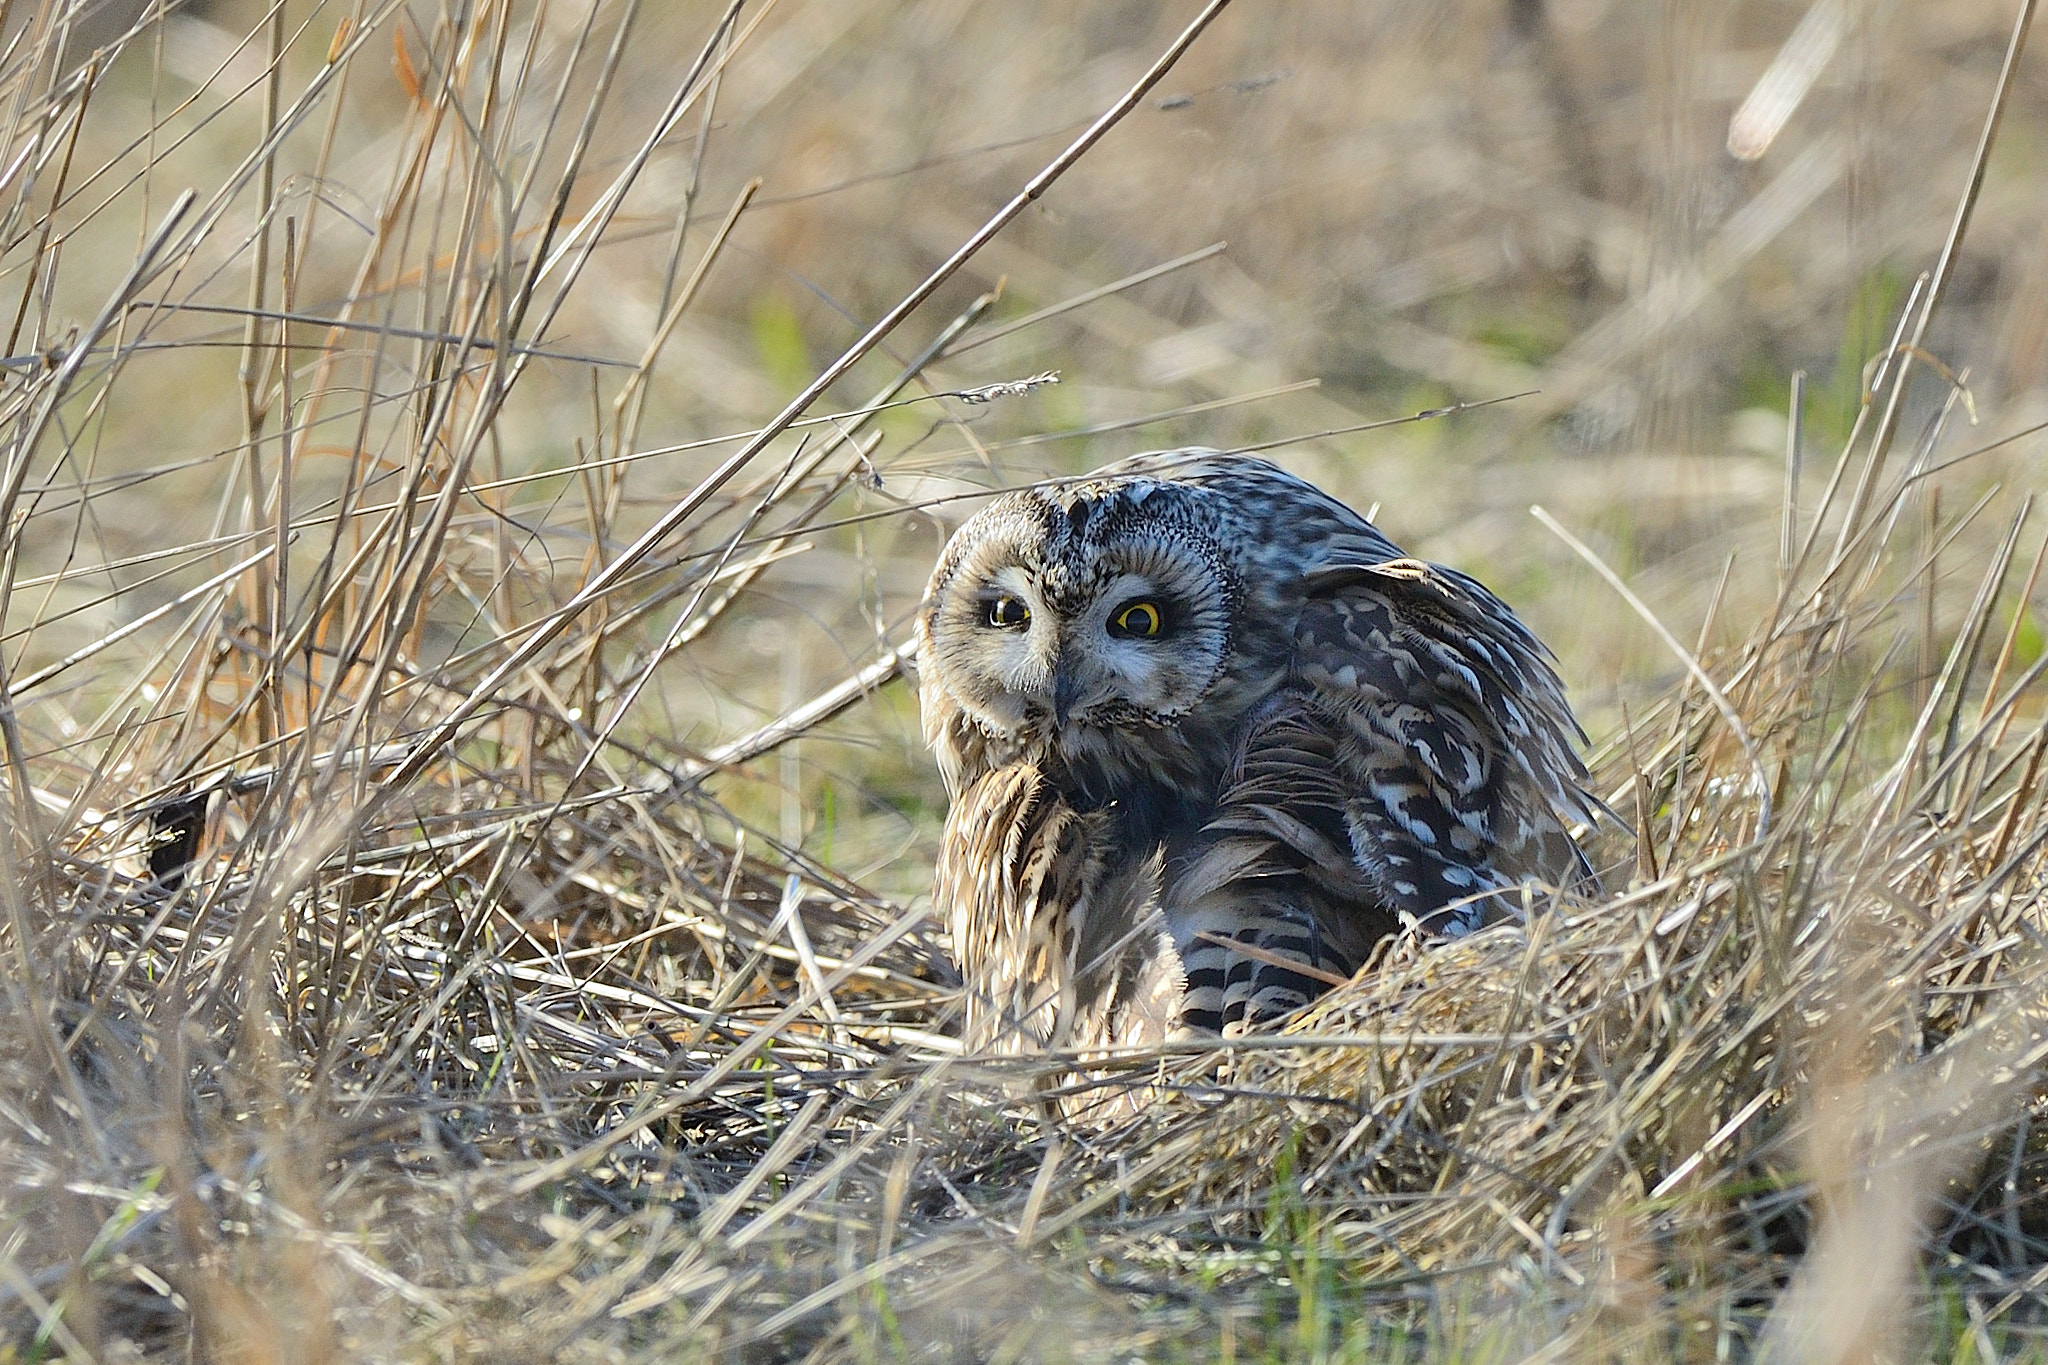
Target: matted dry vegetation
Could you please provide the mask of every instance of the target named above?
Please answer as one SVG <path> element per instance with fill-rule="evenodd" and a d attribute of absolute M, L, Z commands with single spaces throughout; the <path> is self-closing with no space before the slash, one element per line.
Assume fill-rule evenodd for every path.
<path fill-rule="evenodd" d="M 0 985 L 0 1360 L 655 1359 L 1985 1359 L 2032 1351 L 2048 1314 L 2048 1170 L 2038 1077 L 2048 1053 L 2041 520 L 2030 495 L 2048 275 L 2025 256 L 2042 177 L 1972 139 L 1995 97 L 2022 144 L 2042 127 L 2002 9 L 1907 4 L 1843 21 L 1856 79 L 1813 95 L 1879 147 L 1817 133 L 1734 171 L 1643 133 L 1646 105 L 1690 127 L 1695 66 L 1740 91 L 1762 63 L 1712 60 L 1718 25 L 1785 36 L 1797 14 L 1669 20 L 1662 77 L 1609 89 L 1647 35 L 1598 3 L 1303 8 L 1278 27 L 1228 12 L 1163 85 L 1145 81 L 1197 7 L 1106 6 L 1028 22 L 992 6 L 319 3 L 117 10 L 48 2 L 0 9 L 0 298 L 14 306 L 0 404 L 4 985 Z M 1404 941 L 1282 1033 L 1138 1055 L 993 1064 L 957 1055 L 947 949 L 921 898 L 938 811 L 900 682 L 902 621 L 947 521 L 1006 478 L 1177 440 L 1276 448 L 1426 551 L 1489 575 L 1555 640 L 1599 730 L 1608 895 L 1446 945 Z M 1781 453 L 1704 453 L 1706 420 L 1754 400 L 1737 373 L 1814 351 L 1843 351 Z M 1144 1088 L 1142 1113 L 1098 1126 L 1049 1119 L 1060 1088 Z M 1851 252 L 1823 213 L 1849 182 L 1870 196 Z M 1953 108 L 1874 109 L 1899 67 Z M 1351 431 L 1531 386 L 1538 398 Z M 1346 282 L 1281 327 L 1322 271 Z M 1094 152 L 1087 119 L 1129 115 Z"/>

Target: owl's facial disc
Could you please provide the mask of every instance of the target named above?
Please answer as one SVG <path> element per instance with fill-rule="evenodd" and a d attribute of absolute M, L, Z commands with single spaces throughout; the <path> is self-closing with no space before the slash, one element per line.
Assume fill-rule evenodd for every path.
<path fill-rule="evenodd" d="M 983 677 L 995 686 L 968 703 L 1001 731 L 1035 730 L 1086 743 L 1086 731 L 1168 724 L 1202 697 L 1221 665 L 1225 639 L 1221 612 L 1203 605 L 1192 584 L 1163 582 L 1153 574 L 1127 570 L 1090 573 L 1081 583 L 1053 569 L 1011 564 L 985 579 L 974 599 L 972 631 Z"/>
<path fill-rule="evenodd" d="M 996 505 L 961 529 L 942 562 L 921 627 L 931 657 L 926 686 L 943 694 L 987 736 L 1051 741 L 1072 759 L 1107 758 L 1123 741 L 1180 721 L 1198 708 L 1227 671 L 1237 597 L 1234 578 L 1211 541 L 1192 527 L 1128 500 L 1096 506 L 1077 498 L 1071 507 L 1033 493 Z"/>

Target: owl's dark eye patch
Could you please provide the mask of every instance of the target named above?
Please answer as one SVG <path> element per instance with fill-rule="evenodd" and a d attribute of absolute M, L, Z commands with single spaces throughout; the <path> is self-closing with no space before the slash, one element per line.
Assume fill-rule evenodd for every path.
<path fill-rule="evenodd" d="M 1159 603 L 1144 599 L 1134 599 L 1113 609 L 1108 620 L 1107 631 L 1112 637 L 1148 639 L 1155 638 L 1165 633 L 1167 622 L 1166 612 Z"/>
<path fill-rule="evenodd" d="M 1004 595 L 988 600 L 983 607 L 983 621 L 988 627 L 1004 629 L 1021 629 L 1029 625 L 1030 609 L 1022 599 L 1009 595 Z"/>

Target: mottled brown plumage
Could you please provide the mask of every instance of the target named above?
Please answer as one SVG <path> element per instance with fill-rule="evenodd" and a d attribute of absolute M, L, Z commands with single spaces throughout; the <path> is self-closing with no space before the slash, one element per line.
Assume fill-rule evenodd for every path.
<path fill-rule="evenodd" d="M 940 558 L 919 623 L 920 692 L 926 730 L 953 798 L 935 888 L 967 980 L 967 1039 L 976 1049 L 1014 1052 L 1155 1040 L 1177 1030 L 1238 1027 L 1287 1012 L 1356 970 L 1377 942 L 1405 927 L 1451 935 L 1522 914 L 1524 895 L 1591 880 L 1569 827 L 1594 813 L 1573 746 L 1582 738 L 1543 648 L 1497 597 L 1456 571 L 1407 558 L 1351 509 L 1264 461 L 1195 450 L 1136 456 L 1081 480 L 1009 493 L 962 526 Z"/>
<path fill-rule="evenodd" d="M 970 1029 L 979 1050 L 1014 1053 L 1156 1039 L 1176 1025 L 1185 979 L 1157 903 L 1159 860 L 1156 855 L 1114 869 L 1114 820 L 1103 810 L 1080 812 L 1059 797 L 1036 768 L 1021 761 L 992 770 L 972 784 L 953 804 L 937 874 L 937 899 L 954 909 L 952 928 L 970 1004 Z"/>

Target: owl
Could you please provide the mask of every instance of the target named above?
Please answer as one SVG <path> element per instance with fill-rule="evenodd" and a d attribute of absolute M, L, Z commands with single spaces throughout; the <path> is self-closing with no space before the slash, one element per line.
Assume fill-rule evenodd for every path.
<path fill-rule="evenodd" d="M 1545 649 L 1502 601 L 1464 573 L 1408 557 L 1345 504 L 1261 459 L 1195 449 L 1137 455 L 1080 478 L 1004 494 L 962 525 L 940 555 L 916 624 L 921 720 L 950 796 L 933 898 L 949 924 L 965 984 L 967 1046 L 985 1054 L 1087 1049 L 1244 1028 L 1288 1013 L 1356 972 L 1378 941 L 1406 930 L 1451 937 L 1523 912 L 1554 889 L 1591 885 L 1592 869 L 1569 831 L 1598 810 L 1575 747 L 1585 741 Z"/>

